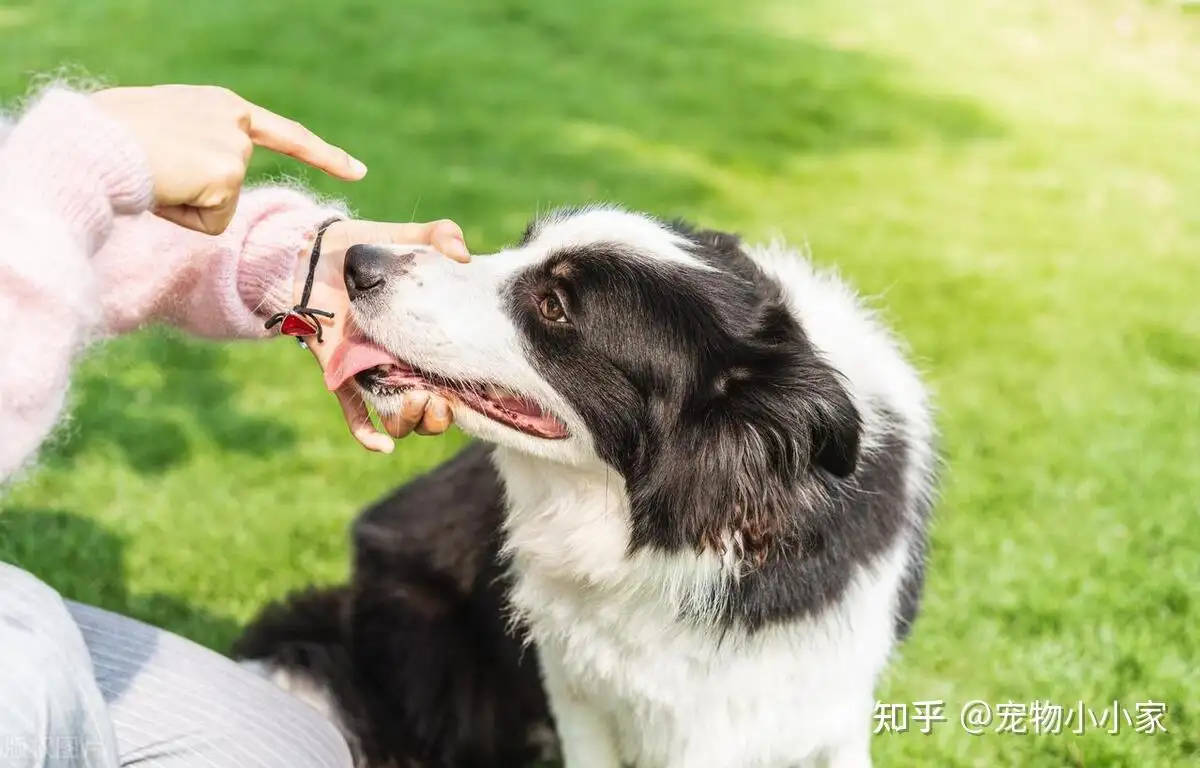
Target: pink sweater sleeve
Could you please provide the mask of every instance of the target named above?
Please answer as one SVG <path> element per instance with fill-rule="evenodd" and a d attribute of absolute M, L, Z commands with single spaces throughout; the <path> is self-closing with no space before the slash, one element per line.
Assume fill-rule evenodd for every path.
<path fill-rule="evenodd" d="M 64 402 L 71 363 L 89 338 L 100 313 L 89 258 L 108 236 L 116 214 L 139 214 L 151 202 L 152 184 L 148 164 L 132 137 L 80 95 L 53 89 L 42 96 L 10 131 L 0 147 L 0 333 L 4 334 L 0 367 L 0 482 L 20 468 L 52 429 Z"/>
<path fill-rule="evenodd" d="M 318 204 L 299 192 L 281 187 L 244 193 L 235 220 L 224 234 L 214 237 L 187 231 L 145 212 L 151 203 L 152 185 L 148 165 L 133 137 L 79 94 L 54 89 L 40 98 L 0 144 L 0 330 L 4 335 L 0 368 L 0 483 L 27 462 L 55 424 L 64 405 L 72 362 L 89 341 L 156 322 L 170 323 L 198 335 L 216 338 L 252 338 L 267 335 L 262 324 L 271 313 L 291 305 L 296 259 L 306 253 L 318 223 L 343 211 L 335 206 Z"/>
<path fill-rule="evenodd" d="M 317 227 L 332 216 L 347 217 L 344 209 L 334 205 L 322 205 L 296 190 L 267 187 L 243 193 L 233 222 L 221 236 L 211 236 L 186 230 L 150 214 L 118 221 L 109 239 L 94 261 L 99 287 L 103 331 L 122 334 L 150 323 L 168 323 L 198 336 L 213 338 L 261 338 L 272 334 L 262 327 L 269 316 L 294 304 L 294 276 L 298 259 L 307 258 Z"/>

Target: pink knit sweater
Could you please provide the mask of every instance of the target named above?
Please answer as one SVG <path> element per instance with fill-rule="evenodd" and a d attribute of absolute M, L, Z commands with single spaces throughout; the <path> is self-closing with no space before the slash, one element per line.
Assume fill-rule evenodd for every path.
<path fill-rule="evenodd" d="M 131 134 L 78 93 L 54 88 L 42 94 L 6 134 L 0 125 L 0 485 L 28 462 L 59 419 L 65 400 L 72 363 L 88 343 L 154 323 L 167 323 L 206 338 L 256 338 L 270 335 L 262 326 L 267 317 L 293 303 L 293 276 L 298 257 L 306 253 L 318 223 L 344 211 L 287 188 L 264 188 L 243 193 L 235 219 L 225 233 L 215 237 L 189 231 L 147 213 L 153 192 L 148 162 Z"/>

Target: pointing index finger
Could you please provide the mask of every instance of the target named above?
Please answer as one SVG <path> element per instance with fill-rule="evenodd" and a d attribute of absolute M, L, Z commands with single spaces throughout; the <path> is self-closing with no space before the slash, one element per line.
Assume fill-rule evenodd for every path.
<path fill-rule="evenodd" d="M 352 181 L 360 179 L 367 173 L 365 165 L 341 149 L 326 142 L 301 124 L 253 104 L 248 104 L 249 116 L 249 136 L 256 145 L 292 157 L 338 178 Z"/>

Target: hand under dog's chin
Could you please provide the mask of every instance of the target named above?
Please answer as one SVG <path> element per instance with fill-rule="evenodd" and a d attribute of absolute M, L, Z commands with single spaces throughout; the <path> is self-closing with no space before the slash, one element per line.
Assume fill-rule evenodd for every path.
<path fill-rule="evenodd" d="M 560 439 L 548 439 L 526 434 L 511 427 L 491 419 L 450 396 L 445 398 L 452 412 L 454 425 L 463 433 L 476 440 L 509 449 L 534 458 L 582 468 L 593 467 L 605 472 L 609 469 L 596 457 L 587 439 L 581 439 L 575 434 Z M 380 416 L 391 416 L 401 412 L 402 400 L 400 396 L 372 393 L 359 387 L 366 401 Z"/>

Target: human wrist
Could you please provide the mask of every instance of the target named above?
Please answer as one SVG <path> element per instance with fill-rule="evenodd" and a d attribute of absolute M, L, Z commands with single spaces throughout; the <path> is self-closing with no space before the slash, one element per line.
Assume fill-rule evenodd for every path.
<path fill-rule="evenodd" d="M 322 252 L 322 243 L 328 230 L 336 226 L 345 219 L 340 216 L 334 216 L 319 224 L 307 249 L 308 257 L 298 259 L 293 277 L 293 300 L 289 308 L 282 309 L 270 317 L 264 326 L 268 329 L 278 329 L 278 333 L 302 339 L 314 335 L 319 343 L 323 338 L 323 324 L 321 318 L 333 319 L 337 315 L 329 309 L 316 306 L 311 303 L 321 264 Z M 318 299 L 317 304 L 323 303 Z"/>
<path fill-rule="evenodd" d="M 332 240 L 337 241 L 336 235 L 349 219 L 345 214 L 335 213 L 319 223 L 305 242 L 295 266 L 292 283 L 292 302 L 287 308 L 306 305 L 320 265 L 320 261 L 325 253 L 330 250 L 328 243 Z"/>
<path fill-rule="evenodd" d="M 274 214 L 257 225 L 254 230 L 253 242 L 247 242 L 238 276 L 238 290 L 244 305 L 263 322 L 275 314 L 289 310 L 298 302 L 303 280 L 317 233 L 322 224 L 335 217 L 349 217 L 345 211 L 335 206 L 315 206 L 310 203 L 302 207 Z"/>

